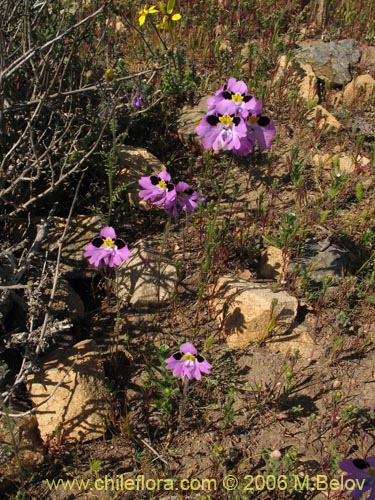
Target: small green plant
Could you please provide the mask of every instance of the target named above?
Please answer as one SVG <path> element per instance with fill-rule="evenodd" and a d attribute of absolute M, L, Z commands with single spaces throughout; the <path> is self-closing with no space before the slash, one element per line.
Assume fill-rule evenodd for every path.
<path fill-rule="evenodd" d="M 227 394 L 224 406 L 224 426 L 225 428 L 229 427 L 232 423 L 234 418 L 234 411 L 233 407 L 234 403 L 234 397 L 235 391 L 234 387 L 230 387 L 227 392 Z"/>
<path fill-rule="evenodd" d="M 162 411 L 163 415 L 170 417 L 174 412 L 177 406 L 177 396 L 180 392 L 177 379 L 169 372 L 165 368 L 165 361 L 168 350 L 165 346 L 161 346 L 157 352 L 158 363 L 152 363 L 148 362 L 146 365 L 148 379 L 145 383 L 145 390 L 149 391 L 155 386 L 157 393 L 157 397 L 151 401 L 151 406 L 152 406 Z"/>

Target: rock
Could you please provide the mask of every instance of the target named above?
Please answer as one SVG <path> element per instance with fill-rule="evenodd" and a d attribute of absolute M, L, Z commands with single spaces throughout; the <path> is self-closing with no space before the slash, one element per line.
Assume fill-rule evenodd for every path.
<path fill-rule="evenodd" d="M 288 272 L 295 272 L 300 269 L 306 270 L 311 281 L 317 283 L 321 283 L 325 280 L 330 278 L 337 279 L 341 278 L 346 266 L 345 252 L 331 244 L 328 239 L 319 241 L 312 238 L 307 240 L 306 240 L 303 251 L 299 257 L 292 259 L 288 266 Z"/>
<path fill-rule="evenodd" d="M 274 246 L 270 246 L 262 251 L 257 271 L 258 276 L 262 278 L 273 279 L 277 279 L 280 275 L 283 269 L 284 263 L 282 254 L 282 250 Z"/>
<path fill-rule="evenodd" d="M 100 352 L 94 340 L 85 340 L 68 349 L 58 348 L 51 357 L 45 359 L 41 371 L 28 377 L 27 388 L 34 405 L 38 405 L 48 397 L 55 390 L 57 383 L 61 384 L 51 398 L 38 408 L 35 413 L 42 439 L 46 442 L 57 433 L 63 433 L 64 440 L 75 440 L 83 442 L 103 437 L 106 429 L 106 417 L 110 410 L 106 394 L 107 390 L 104 384 L 104 372 L 100 357 Z"/>
<path fill-rule="evenodd" d="M 292 324 L 297 314 L 298 302 L 296 298 L 283 291 L 275 293 L 258 283 L 253 283 L 230 276 L 220 278 L 216 289 L 217 293 L 213 299 L 213 306 L 223 323 L 225 332 L 227 336 L 226 340 L 229 347 L 243 348 L 251 342 L 262 342 L 273 333 L 285 334 Z"/>
<path fill-rule="evenodd" d="M 103 226 L 98 216 L 77 216 L 71 220 L 63 246 L 60 264 L 60 274 L 68 278 L 75 279 L 86 278 L 93 275 L 94 269 L 83 256 L 84 249 L 93 238 L 98 235 Z M 63 233 L 66 221 L 64 218 L 54 217 L 52 220 L 52 224 L 48 231 L 48 243 L 49 259 L 51 260 L 56 258 L 58 246 Z"/>
<path fill-rule="evenodd" d="M 280 353 L 284 355 L 298 351 L 300 356 L 306 359 L 312 359 L 316 360 L 320 357 L 321 353 L 311 333 L 314 329 L 314 324 L 315 318 L 312 316 L 307 316 L 304 321 L 292 329 L 290 333 L 281 337 L 272 337 L 268 343 L 267 341 L 267 348 L 273 352 Z"/>
<path fill-rule="evenodd" d="M 344 85 L 351 80 L 350 67 L 358 63 L 361 56 L 361 51 L 358 44 L 355 40 L 347 39 L 338 41 L 325 43 L 323 42 L 317 45 L 300 49 L 296 52 L 296 59 L 304 63 L 310 64 L 314 72 L 318 78 L 325 80 L 334 85 Z"/>
<path fill-rule="evenodd" d="M 79 295 L 66 280 L 60 278 L 56 291 L 55 297 L 50 309 L 54 316 L 59 317 L 67 317 L 74 321 L 82 319 L 85 313 L 83 301 Z"/>
<path fill-rule="evenodd" d="M 130 204 L 143 207 L 148 206 L 139 196 L 140 187 L 138 181 L 141 176 L 146 176 L 152 173 L 159 173 L 164 167 L 160 160 L 144 148 L 138 147 L 127 146 L 119 151 L 119 172 L 116 176 L 115 181 L 115 186 L 119 186 L 121 184 L 126 184 L 128 197 Z"/>
<path fill-rule="evenodd" d="M 363 156 L 358 156 L 355 162 L 351 156 L 343 154 L 339 156 L 339 168 L 341 173 L 351 174 L 356 172 L 358 168 L 365 169 L 370 166 L 371 163 L 369 159 Z"/>
<path fill-rule="evenodd" d="M 356 161 L 352 160 L 354 159 L 348 155 L 344 154 L 315 154 L 312 159 L 313 163 L 320 168 L 328 170 L 333 170 L 338 169 L 339 173 L 351 174 L 355 173 L 359 168 L 364 170 L 369 167 L 371 163 L 369 159 L 363 156 L 358 156 Z"/>
<path fill-rule="evenodd" d="M 313 100 L 315 100 L 317 104 L 319 100 L 317 89 L 317 78 L 310 64 L 295 61 L 291 61 L 283 54 L 279 59 L 276 73 L 273 79 L 273 84 L 283 80 L 286 75 L 290 73 L 299 81 L 299 95 L 309 103 Z"/>
<path fill-rule="evenodd" d="M 132 254 L 129 260 L 125 262 L 118 268 L 119 290 L 119 297 L 123 300 L 129 300 L 131 305 L 138 310 L 145 310 L 162 306 L 165 302 L 169 300 L 175 288 L 177 281 L 177 274 L 176 267 L 167 260 L 149 250 L 142 240 L 132 246 Z"/>
<path fill-rule="evenodd" d="M 342 126 L 340 122 L 329 112 L 325 108 L 320 105 L 316 105 L 309 113 L 307 118 L 311 121 L 315 120 L 314 127 L 316 122 L 319 129 L 323 129 L 329 131 L 339 130 Z"/>
<path fill-rule="evenodd" d="M 361 57 L 360 65 L 363 72 L 369 72 L 374 78 L 375 76 L 375 46 L 371 46 L 363 44 L 361 47 L 362 56 Z"/>
<path fill-rule="evenodd" d="M 318 89 L 318 80 L 315 74 L 311 65 L 309 64 L 300 62 L 301 69 L 304 71 L 305 75 L 302 79 L 299 85 L 299 93 L 308 103 L 314 100 L 318 103 L 319 99 L 318 92 L 317 87 Z"/>
<path fill-rule="evenodd" d="M 353 134 L 358 135 L 356 134 L 361 134 L 365 136 L 369 139 L 373 139 L 375 134 L 374 129 L 372 111 L 367 113 L 359 114 L 354 115 L 352 119 L 351 129 Z"/>
<path fill-rule="evenodd" d="M 207 100 L 210 96 L 208 95 L 200 99 L 197 105 L 193 107 L 188 106 L 184 106 L 180 115 L 177 120 L 178 132 L 179 137 L 181 141 L 184 145 L 188 145 L 192 142 L 196 142 L 196 144 L 199 144 L 199 140 L 197 135 L 195 131 L 195 128 L 200 122 L 207 112 Z"/>
<path fill-rule="evenodd" d="M 372 99 L 375 93 L 375 81 L 373 77 L 368 74 L 363 74 L 365 75 L 360 75 L 346 85 L 343 95 L 343 101 L 349 106 L 353 104 L 357 105 L 361 103 L 370 107 L 372 107 L 371 99 Z"/>
<path fill-rule="evenodd" d="M 19 469 L 20 465 L 25 472 L 33 472 L 37 467 L 41 466 L 44 460 L 44 449 L 39 435 L 37 422 L 35 416 L 31 415 L 15 418 L 9 417 L 10 418 L 1 417 L 0 423 L 0 492 L 5 490 L 12 483 L 17 483 L 22 473 Z"/>

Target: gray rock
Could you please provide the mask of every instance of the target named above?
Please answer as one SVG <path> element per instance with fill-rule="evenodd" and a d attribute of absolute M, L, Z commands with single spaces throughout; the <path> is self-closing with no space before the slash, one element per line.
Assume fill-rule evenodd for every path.
<path fill-rule="evenodd" d="M 207 112 L 207 99 L 211 96 L 206 96 L 201 99 L 197 105 L 193 107 L 187 106 L 184 107 L 177 121 L 178 129 L 178 134 L 181 141 L 185 146 L 189 144 L 196 139 L 199 143 L 195 129 Z"/>
<path fill-rule="evenodd" d="M 303 254 L 299 257 L 292 260 L 288 267 L 288 272 L 294 272 L 299 269 L 303 269 L 307 270 L 311 281 L 318 283 L 322 283 L 324 279 L 331 278 L 337 279 L 341 278 L 346 266 L 346 259 L 345 252 L 331 244 L 328 240 L 321 241 L 317 241 L 311 238 L 305 242 Z"/>
<path fill-rule="evenodd" d="M 296 53 L 296 59 L 304 63 L 310 64 L 318 78 L 325 80 L 334 85 L 344 85 L 352 79 L 350 72 L 350 67 L 358 63 L 361 56 L 361 51 L 359 45 L 355 40 L 346 39 L 338 41 L 326 43 L 322 42 L 321 44 L 300 49 Z"/>
<path fill-rule="evenodd" d="M 374 138 L 374 119 L 371 113 L 366 113 L 362 115 L 357 114 L 353 117 L 351 127 L 353 134 L 361 134 L 369 138 Z"/>

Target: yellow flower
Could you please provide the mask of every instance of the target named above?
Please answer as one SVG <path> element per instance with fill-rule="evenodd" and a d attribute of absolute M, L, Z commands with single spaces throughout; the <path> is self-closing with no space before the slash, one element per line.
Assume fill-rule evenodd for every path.
<path fill-rule="evenodd" d="M 107 68 L 104 74 L 104 77 L 109 81 L 113 80 L 114 76 L 114 70 L 112 68 L 108 68 L 108 70 Z"/>
<path fill-rule="evenodd" d="M 157 13 L 158 11 L 155 6 L 148 7 L 145 5 L 139 12 L 139 25 L 142 26 L 145 22 L 148 15 L 151 14 Z"/>
<path fill-rule="evenodd" d="M 158 5 L 163 16 L 162 22 L 156 25 L 157 28 L 162 29 L 168 30 L 170 29 L 171 21 L 176 21 L 180 20 L 182 16 L 181 15 L 180 13 L 173 14 L 173 12 L 175 4 L 175 0 L 168 0 L 166 7 L 164 3 L 165 2 L 160 1 L 159 0 Z"/>

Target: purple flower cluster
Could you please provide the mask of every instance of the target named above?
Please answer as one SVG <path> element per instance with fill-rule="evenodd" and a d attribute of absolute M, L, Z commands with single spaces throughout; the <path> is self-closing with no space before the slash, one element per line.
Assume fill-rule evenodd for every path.
<path fill-rule="evenodd" d="M 200 380 L 202 373 L 206 374 L 210 373 L 211 366 L 202 355 L 200 355 L 194 345 L 189 342 L 186 342 L 180 346 L 180 351 L 174 354 L 165 360 L 167 370 L 173 370 L 173 376 L 184 378 Z"/>
<path fill-rule="evenodd" d="M 263 103 L 248 92 L 247 85 L 242 81 L 238 81 L 233 77 L 217 91 L 215 95 L 207 100 L 208 112 L 196 128 L 196 132 L 202 139 L 203 148 L 216 151 L 220 149 L 233 151 L 233 153 L 244 156 L 252 152 L 256 142 L 260 150 L 270 148 L 272 139 L 276 132 L 271 118 L 262 115 L 263 111 Z"/>
<path fill-rule="evenodd" d="M 171 176 L 166 170 L 162 170 L 159 174 L 141 177 L 138 182 L 143 189 L 139 192 L 139 196 L 146 201 L 148 201 L 154 205 L 160 207 L 164 207 L 168 214 L 179 217 L 179 210 L 186 212 L 192 212 L 198 208 L 198 201 L 202 201 L 202 199 L 197 191 L 193 191 L 187 183 L 181 181 L 174 184 L 171 181 Z"/>
<path fill-rule="evenodd" d="M 120 265 L 124 261 L 128 260 L 131 254 L 124 240 L 117 238 L 114 228 L 108 226 L 103 228 L 100 232 L 100 235 L 96 237 L 89 243 L 85 249 L 84 256 L 85 257 L 89 258 L 89 262 L 96 267 L 100 268 L 105 266 L 112 267 Z"/>

